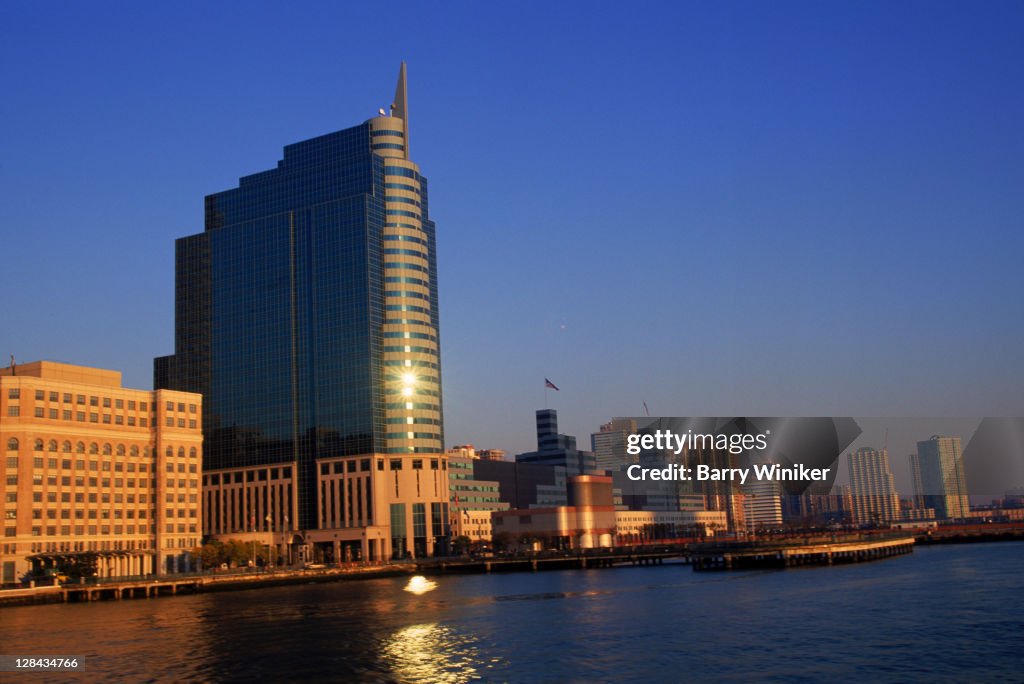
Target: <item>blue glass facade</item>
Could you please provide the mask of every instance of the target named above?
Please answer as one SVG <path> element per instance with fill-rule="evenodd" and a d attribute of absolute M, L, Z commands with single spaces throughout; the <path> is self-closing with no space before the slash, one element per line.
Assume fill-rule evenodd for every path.
<path fill-rule="evenodd" d="M 434 225 L 428 218 L 427 183 L 418 172 L 401 167 L 401 175 L 416 179 L 415 224 L 400 244 L 416 247 L 415 269 L 401 272 L 414 280 L 384 279 L 395 258 L 385 244 L 394 245 L 395 198 L 393 165 L 378 150 L 369 123 L 287 146 L 277 168 L 241 178 L 239 187 L 205 197 L 205 232 L 177 240 L 175 354 L 154 360 L 154 387 L 201 392 L 204 396 L 204 468 L 214 469 L 295 461 L 297 468 L 299 529 L 316 527 L 316 458 L 359 454 L 442 452 L 436 263 Z M 408 387 L 392 387 L 391 365 L 402 366 Z M 387 426 L 399 416 L 404 424 L 400 440 Z M 436 409 L 436 415 L 422 417 L 424 401 Z M 429 340 L 431 347 L 411 346 L 410 339 Z M 430 376 L 409 375 L 423 368 L 432 368 Z M 391 352 L 401 342 L 402 357 Z"/>

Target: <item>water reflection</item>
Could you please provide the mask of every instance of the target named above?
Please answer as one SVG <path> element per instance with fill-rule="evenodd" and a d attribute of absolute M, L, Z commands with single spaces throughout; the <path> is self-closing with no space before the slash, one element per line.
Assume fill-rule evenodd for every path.
<path fill-rule="evenodd" d="M 88 670 L 77 677 L 63 672 L 52 681 L 276 681 L 436 682 L 499 681 L 676 681 L 680 673 L 699 672 L 709 679 L 742 680 L 765 677 L 831 680 L 859 672 L 862 678 L 904 681 L 920 678 L 921 667 L 942 668 L 950 679 L 1019 681 L 1019 642 L 1006 636 L 1024 633 L 1018 598 L 1023 590 L 1024 543 L 925 548 L 893 561 L 801 570 L 758 573 L 695 573 L 683 566 L 449 577 L 421 597 L 404 592 L 408 577 L 147 599 L 0 609 L 0 645 L 6 654 L 68 654 L 84 657 Z M 764 634 L 792 635 L 785 640 L 765 639 Z"/>
<path fill-rule="evenodd" d="M 417 575 L 412 577 L 404 588 L 405 591 L 418 595 L 428 592 L 437 588 L 437 583 L 421 575 Z"/>
<path fill-rule="evenodd" d="M 396 678 L 404 682 L 435 682 L 449 684 L 457 684 L 478 679 L 482 676 L 479 650 L 476 638 L 458 632 L 453 628 L 434 623 L 409 626 L 399 630 L 383 644 L 382 654 Z"/>

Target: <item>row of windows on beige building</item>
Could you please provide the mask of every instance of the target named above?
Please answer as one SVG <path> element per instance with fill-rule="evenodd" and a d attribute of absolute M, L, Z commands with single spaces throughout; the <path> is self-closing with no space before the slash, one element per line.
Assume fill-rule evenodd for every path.
<path fill-rule="evenodd" d="M 23 396 L 20 387 L 12 387 L 7 390 L 6 416 L 13 418 L 25 416 L 54 421 L 88 422 L 96 424 L 147 427 L 154 425 L 158 408 L 156 402 L 36 389 L 33 397 Z M 199 427 L 198 403 L 166 401 L 164 407 L 164 426 L 194 429 Z"/>
<path fill-rule="evenodd" d="M 190 569 L 188 551 L 200 541 L 201 396 L 182 392 L 122 389 L 119 372 L 48 362 L 37 362 L 0 370 L 0 446 L 4 451 L 3 539 L 0 548 L 0 582 L 15 583 L 32 572 L 61 567 L 86 555 L 95 557 L 99 575 L 174 572 Z"/>

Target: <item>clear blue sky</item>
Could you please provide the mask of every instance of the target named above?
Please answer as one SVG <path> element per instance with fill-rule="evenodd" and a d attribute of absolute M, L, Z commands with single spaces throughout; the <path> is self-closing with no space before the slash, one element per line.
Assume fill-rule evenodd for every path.
<path fill-rule="evenodd" d="M 588 444 L 588 434 L 612 416 L 639 414 L 644 400 L 655 415 L 1010 415 L 1024 413 L 1024 87 L 1024 4 L 1007 2 L 821 3 L 410 3 L 49 3 L 0 1 L 0 251 L 0 354 L 25 361 L 44 358 L 122 369 L 128 386 L 151 387 L 151 358 L 173 352 L 173 240 L 202 230 L 203 195 L 235 186 L 238 177 L 275 166 L 283 145 L 360 123 L 390 102 L 400 59 L 409 62 L 412 155 L 429 178 L 438 236 L 447 442 L 523 451 L 533 446 L 533 410 L 543 406 L 545 376 L 563 389 L 549 396 L 565 430 Z"/>

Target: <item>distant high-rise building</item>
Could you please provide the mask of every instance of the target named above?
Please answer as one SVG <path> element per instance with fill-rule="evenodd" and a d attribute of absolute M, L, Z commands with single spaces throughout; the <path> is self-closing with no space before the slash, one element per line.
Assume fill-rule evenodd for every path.
<path fill-rule="evenodd" d="M 761 528 L 774 528 L 779 526 L 783 523 L 782 512 L 781 488 L 778 482 L 767 480 L 755 480 L 741 486 L 741 490 L 744 495 L 743 500 L 745 523 L 748 529 L 753 530 Z"/>
<path fill-rule="evenodd" d="M 602 425 L 599 432 L 591 434 L 591 447 L 595 456 L 596 466 L 599 470 L 610 471 L 618 471 L 632 463 L 638 462 L 638 457 L 627 454 L 627 436 L 637 432 L 637 423 L 635 419 L 623 419 L 619 418 Z"/>
<path fill-rule="evenodd" d="M 872 448 L 864 447 L 847 456 L 850 474 L 850 490 L 853 521 L 857 523 L 884 523 L 900 519 L 900 506 L 888 460 L 887 450 L 876 450 Z"/>
<path fill-rule="evenodd" d="M 704 496 L 707 510 L 722 511 L 727 513 L 728 529 L 733 532 L 749 529 L 746 517 L 746 496 L 739 484 L 728 480 L 705 480 L 692 483 L 685 483 Z M 727 450 L 701 447 L 686 451 L 686 461 L 692 467 L 698 464 L 707 464 L 711 469 L 719 470 L 741 466 L 736 455 L 732 454 Z"/>
<path fill-rule="evenodd" d="M 853 508 L 851 488 L 849 484 L 838 484 L 834 486 L 832 493 L 838 497 L 841 509 L 845 512 L 844 519 L 849 522 L 853 522 Z"/>
<path fill-rule="evenodd" d="M 823 494 L 805 494 L 788 494 L 783 496 L 783 519 L 791 521 L 799 521 L 806 525 L 833 523 L 841 522 L 849 518 L 849 511 L 846 507 L 849 498 L 839 493 Z"/>
<path fill-rule="evenodd" d="M 516 455 L 516 462 L 564 467 L 568 476 L 596 473 L 597 467 L 593 452 L 577 450 L 575 437 L 558 433 L 557 411 L 553 409 L 544 409 L 536 411 L 537 441 L 537 451 L 524 453 Z"/>
<path fill-rule="evenodd" d="M 920 461 L 917 454 L 910 454 L 908 457 L 911 468 L 911 472 L 914 496 L 912 500 L 914 509 L 925 509 L 925 503 L 923 494 L 924 490 L 920 466 Z"/>
<path fill-rule="evenodd" d="M 961 442 L 959 437 L 944 437 L 936 435 L 927 440 L 917 442 L 918 453 L 911 455 L 910 459 L 915 481 L 915 499 L 920 501 L 920 508 L 933 508 L 937 519 L 958 519 L 967 517 L 970 509 L 961 456 Z"/>
<path fill-rule="evenodd" d="M 403 63 L 391 108 L 357 126 L 287 146 L 278 167 L 242 178 L 238 187 L 205 197 L 205 232 L 177 240 L 175 355 L 155 359 L 154 386 L 203 394 L 206 470 L 257 468 L 253 474 L 266 473 L 264 466 L 287 464 L 289 476 L 277 475 L 295 493 L 287 514 L 247 496 L 241 518 L 256 521 L 245 528 L 262 531 L 265 518 L 285 520 L 297 531 L 321 529 L 338 519 L 392 527 L 392 551 L 431 548 L 438 535 L 430 509 L 447 502 L 447 475 L 434 472 L 444 492 L 436 500 L 410 499 L 400 492 L 385 521 L 375 506 L 362 506 L 363 516 L 325 516 L 318 501 L 326 471 L 320 460 L 375 455 L 352 463 L 374 463 L 372 480 L 394 469 L 417 470 L 426 462 L 444 467 L 435 228 L 429 217 L 427 181 L 410 157 L 406 71 Z M 426 523 L 418 514 L 426 504 Z"/>

